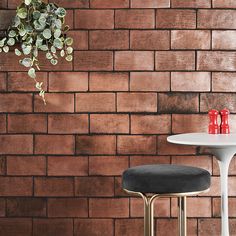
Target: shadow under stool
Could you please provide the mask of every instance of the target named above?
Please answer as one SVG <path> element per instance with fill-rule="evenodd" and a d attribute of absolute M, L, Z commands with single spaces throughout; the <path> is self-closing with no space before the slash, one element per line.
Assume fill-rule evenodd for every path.
<path fill-rule="evenodd" d="M 146 165 L 130 168 L 124 171 L 122 178 L 122 188 L 128 193 L 135 196 L 142 196 L 144 203 L 144 236 L 154 236 L 154 225 L 153 206 L 156 198 L 165 197 L 177 197 L 178 199 L 179 215 L 178 213 L 179 236 L 186 236 L 187 232 L 186 219 L 187 221 L 186 210 L 186 197 L 200 194 L 209 190 L 211 181 L 210 173 L 204 169 L 188 166 L 164 164 L 158 165 Z"/>

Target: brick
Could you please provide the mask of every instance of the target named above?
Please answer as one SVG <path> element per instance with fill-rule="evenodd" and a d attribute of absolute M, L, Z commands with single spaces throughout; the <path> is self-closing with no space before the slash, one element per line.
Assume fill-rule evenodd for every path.
<path fill-rule="evenodd" d="M 130 195 L 125 192 L 122 187 L 122 178 L 120 177 L 115 177 L 115 187 L 114 185 L 115 189 L 115 196 L 118 197 L 130 197 Z"/>
<path fill-rule="evenodd" d="M 203 52 L 198 52 L 197 59 L 198 64 L 197 65 L 197 70 L 214 71 L 235 71 L 236 67 L 236 53 L 234 52 L 210 51 L 206 52 L 201 51 Z"/>
<path fill-rule="evenodd" d="M 148 0 L 144 1 L 140 0 L 131 0 L 131 8 L 169 8 L 170 6 L 170 0 L 158 0 L 160 1 L 152 0 Z"/>
<path fill-rule="evenodd" d="M 33 181 L 31 177 L 0 177 L 0 194 L 2 197 L 7 196 L 31 196 L 32 194 Z"/>
<path fill-rule="evenodd" d="M 143 227 L 143 220 L 139 219 L 116 219 L 115 222 L 115 235 L 120 236 L 124 235 L 125 234 L 127 236 L 138 235 L 142 235 L 144 230 Z"/>
<path fill-rule="evenodd" d="M 115 70 L 122 71 L 135 71 L 140 70 L 149 71 L 154 69 L 154 53 L 150 51 L 119 51 L 115 52 Z"/>
<path fill-rule="evenodd" d="M 172 72 L 171 75 L 171 90 L 174 91 L 195 91 L 193 92 L 202 91 L 210 91 L 211 79 L 211 73 L 207 72 Z"/>
<path fill-rule="evenodd" d="M 204 30 L 175 30 L 171 32 L 171 48 L 174 49 L 210 49 L 211 40 L 211 36 L 210 31 Z"/>
<path fill-rule="evenodd" d="M 161 155 L 187 155 L 196 154 L 196 147 L 192 146 L 187 146 L 172 144 L 168 142 L 167 141 L 167 136 L 165 135 L 160 135 L 162 136 L 158 136 L 158 154 Z"/>
<path fill-rule="evenodd" d="M 69 0 L 55 0 L 54 2 L 60 6 L 62 6 L 68 8 L 88 8 L 89 6 L 89 0 L 76 0 L 72 2 Z"/>
<path fill-rule="evenodd" d="M 236 27 L 236 23 L 234 19 L 235 19 L 236 15 L 236 11 L 234 10 L 199 10 L 198 13 L 197 26 L 198 28 L 207 29 L 235 29 Z"/>
<path fill-rule="evenodd" d="M 156 112 L 157 110 L 157 95 L 154 93 L 119 93 L 117 96 L 117 108 L 118 112 Z"/>
<path fill-rule="evenodd" d="M 76 111 L 79 112 L 115 112 L 115 94 L 111 93 L 79 93 L 77 94 L 76 95 Z"/>
<path fill-rule="evenodd" d="M 6 91 L 7 85 L 7 78 L 6 73 L 0 73 L 0 91 Z"/>
<path fill-rule="evenodd" d="M 166 72 L 131 72 L 130 79 L 130 90 L 133 91 L 159 91 L 157 92 L 169 91 L 170 89 L 170 73 Z"/>
<path fill-rule="evenodd" d="M 46 215 L 46 209 L 47 203 L 46 199 L 40 198 L 9 198 L 11 199 L 7 199 L 7 216 L 14 217 L 45 217 Z"/>
<path fill-rule="evenodd" d="M 129 0 L 112 0 L 114 1 L 106 0 L 91 0 L 90 3 L 90 8 L 129 8 Z"/>
<path fill-rule="evenodd" d="M 49 91 L 52 92 L 71 92 L 84 91 L 88 91 L 88 73 L 84 72 L 54 72 L 49 74 Z"/>
<path fill-rule="evenodd" d="M 3 156 L 1 156 L 0 159 L 0 175 L 5 175 L 6 173 L 6 158 Z"/>
<path fill-rule="evenodd" d="M 121 73 L 113 72 L 91 72 L 90 75 L 89 85 L 90 91 L 128 91 L 129 81 L 129 77 L 128 73 L 124 72 L 125 73 L 119 72 Z"/>
<path fill-rule="evenodd" d="M 230 163 L 229 170 L 229 175 L 236 175 L 236 168 L 235 170 L 236 164 L 236 159 L 234 158 L 233 158 Z M 213 158 L 213 175 L 215 175 L 219 176 L 220 174 L 219 165 L 217 160 L 215 159 L 217 158 Z M 230 123 L 232 123 L 231 121 Z"/>
<path fill-rule="evenodd" d="M 116 141 L 115 136 L 105 135 L 100 135 L 88 136 L 82 135 L 76 137 L 76 153 L 79 154 L 91 155 L 96 154 L 111 154 L 109 155 L 115 154 L 116 146 Z"/>
<path fill-rule="evenodd" d="M 74 157 L 69 156 L 59 157 L 52 156 L 48 157 L 48 175 L 51 176 L 84 176 L 88 174 L 88 158 L 86 157 L 72 156 Z"/>
<path fill-rule="evenodd" d="M 118 141 L 117 146 L 118 144 L 117 150 L 119 154 L 156 154 L 156 137 L 154 136 L 134 136 L 130 135 L 132 136 L 118 136 Z"/>
<path fill-rule="evenodd" d="M 199 220 L 199 234 L 200 232 L 202 236 L 213 235 L 215 235 L 220 236 L 220 231 L 221 231 L 220 227 L 221 223 L 220 225 L 220 219 L 203 219 Z"/>
<path fill-rule="evenodd" d="M 30 219 L 23 219 L 5 218 L 1 218 L 0 221 L 0 235 L 9 236 L 15 235 L 20 236 L 31 236 L 32 234 L 32 220 Z"/>
<path fill-rule="evenodd" d="M 170 35 L 169 31 L 165 31 L 159 30 L 161 31 L 153 30 L 132 30 L 131 33 L 130 37 L 131 49 L 138 50 L 168 50 L 170 47 Z"/>
<path fill-rule="evenodd" d="M 213 198 L 213 217 L 221 217 L 221 199 L 219 198 Z M 235 198 L 229 198 L 229 217 L 235 217 L 236 215 Z"/>
<path fill-rule="evenodd" d="M 212 173 L 212 157 L 210 156 L 204 155 L 206 156 L 172 156 L 172 164 L 177 164 L 181 165 L 194 166 L 205 169 L 211 173 Z"/>
<path fill-rule="evenodd" d="M 91 114 L 90 117 L 90 132 L 93 133 L 129 133 L 129 117 L 128 115 L 118 114 Z"/>
<path fill-rule="evenodd" d="M 103 236 L 109 236 L 113 235 L 113 220 L 111 219 L 75 219 L 74 226 L 75 236 L 88 236 L 86 235 L 95 236 L 100 236 L 101 233 L 101 231 Z"/>
<path fill-rule="evenodd" d="M 0 112 L 10 112 L 8 113 L 15 112 L 32 112 L 32 94 L 28 94 L 12 93 L 1 93 L 0 96 Z"/>
<path fill-rule="evenodd" d="M 1 142 L 0 150 L 0 154 L 32 154 L 33 152 L 33 139 L 32 135 L 0 135 L 0 144 Z"/>
<path fill-rule="evenodd" d="M 74 53 L 75 57 L 74 61 L 75 65 L 75 70 L 86 71 L 111 71 L 113 68 L 113 52 L 109 51 L 77 51 Z"/>
<path fill-rule="evenodd" d="M 175 133 L 193 133 L 198 132 L 196 133 L 203 132 L 208 132 L 208 128 L 209 120 L 207 115 L 195 114 L 180 114 L 182 115 L 177 114 L 173 114 L 172 119 L 172 132 Z"/>
<path fill-rule="evenodd" d="M 212 94 L 201 94 L 200 99 L 200 111 L 203 112 L 208 112 L 213 107 L 218 110 L 224 109 L 226 106 L 231 112 L 235 112 L 236 111 L 236 107 L 235 105 L 236 99 L 234 95 L 234 94 L 215 93 L 210 93 Z"/>
<path fill-rule="evenodd" d="M 155 14 L 154 10 L 149 10 L 141 9 L 135 10 L 137 9 L 131 9 L 129 10 L 117 10 L 115 13 L 115 28 L 119 28 L 130 29 L 128 28 L 135 29 L 143 29 L 154 28 L 155 26 Z"/>
<path fill-rule="evenodd" d="M 88 204 L 87 199 L 83 198 L 52 198 L 48 199 L 48 217 L 87 217 L 88 215 Z"/>
<path fill-rule="evenodd" d="M 8 132 L 11 133 L 43 133 L 47 132 L 47 119 L 46 115 L 34 114 L 9 114 L 8 117 Z"/>
<path fill-rule="evenodd" d="M 68 112 L 74 112 L 74 95 L 70 93 L 49 93 L 44 97 L 46 97 L 46 101 L 47 105 L 45 105 L 40 97 L 38 96 L 34 98 L 34 111 L 37 112 L 44 112 L 46 113 L 51 112 L 59 112 L 63 113 Z"/>
<path fill-rule="evenodd" d="M 2 2 L 1 0 L 0 7 L 1 8 L 7 8 L 7 0 L 3 0 Z"/>
<path fill-rule="evenodd" d="M 187 29 L 195 29 L 196 27 L 196 12 L 193 10 L 186 10 L 166 9 L 162 9 L 157 11 L 156 23 L 156 27 L 159 28 Z"/>
<path fill-rule="evenodd" d="M 129 200 L 127 199 L 122 198 L 118 199 L 110 198 L 103 199 L 105 198 L 90 198 L 89 201 L 89 213 L 90 217 L 95 218 L 105 218 L 103 217 L 110 218 L 126 218 L 128 217 L 129 209 Z"/>
<path fill-rule="evenodd" d="M 74 40 L 73 45 L 73 49 L 76 50 L 87 50 L 88 48 L 88 31 L 84 30 L 77 30 L 75 31 L 71 30 L 68 32 L 68 36 L 72 37 L 74 39 L 80 39 L 78 40 Z"/>
<path fill-rule="evenodd" d="M 89 175 L 109 176 L 120 176 L 124 170 L 128 168 L 129 165 L 127 156 L 92 156 L 90 157 L 89 158 Z"/>
<path fill-rule="evenodd" d="M 114 28 L 114 11 L 112 10 L 76 10 L 75 13 L 75 28 L 80 29 L 110 29 Z"/>
<path fill-rule="evenodd" d="M 42 156 L 8 156 L 7 159 L 7 174 L 10 175 L 25 175 L 23 176 L 32 175 L 45 175 L 46 173 L 46 158 Z"/>
<path fill-rule="evenodd" d="M 131 156 L 130 159 L 130 167 L 142 165 L 146 165 L 161 164 L 170 164 L 170 157 L 166 156 Z"/>
<path fill-rule="evenodd" d="M 234 31 L 212 31 L 212 48 L 218 50 L 218 49 L 229 50 L 234 50 L 236 49 L 236 45 L 235 41 L 236 37 L 236 32 Z"/>
<path fill-rule="evenodd" d="M 213 0 L 213 7 L 216 8 L 235 8 L 236 6 L 236 2 L 233 0 Z"/>
<path fill-rule="evenodd" d="M 6 133 L 6 115 L 0 115 L 0 133 Z"/>
<path fill-rule="evenodd" d="M 5 199 L 1 199 L 0 202 L 0 216 L 2 217 L 6 216 L 6 203 Z"/>
<path fill-rule="evenodd" d="M 36 177 L 34 180 L 34 195 L 38 197 L 39 196 L 54 196 L 59 197 L 59 196 L 63 197 L 68 196 L 72 196 L 74 195 L 73 186 L 73 178 L 66 177 L 62 178 L 50 177 Z"/>
<path fill-rule="evenodd" d="M 88 115 L 84 114 L 64 114 L 66 115 L 60 114 L 56 114 L 58 115 L 49 115 L 48 118 L 48 131 L 49 133 L 62 134 L 84 133 L 88 133 Z"/>
<path fill-rule="evenodd" d="M 156 202 L 155 200 L 154 209 L 154 216 L 157 217 L 170 217 L 170 199 L 168 198 L 159 198 Z M 130 213 L 131 217 L 135 218 L 138 217 L 143 217 L 144 215 L 144 206 L 143 199 L 141 198 L 131 198 L 130 203 Z"/>
<path fill-rule="evenodd" d="M 195 56 L 194 52 L 190 51 L 159 51 L 155 53 L 156 62 L 155 64 L 156 70 L 166 71 L 171 70 L 169 71 L 189 70 L 195 70 Z"/>
<path fill-rule="evenodd" d="M 191 0 L 187 1 L 183 0 L 171 0 L 171 4 L 172 8 L 211 8 L 211 0 Z"/>
<path fill-rule="evenodd" d="M 86 197 L 109 197 L 114 196 L 114 178 L 112 177 L 77 177 L 75 180 L 75 195 L 81 197 L 81 196 Z"/>
<path fill-rule="evenodd" d="M 134 134 L 161 134 L 170 133 L 171 127 L 171 117 L 168 115 L 132 115 L 131 118 L 131 133 Z"/>
<path fill-rule="evenodd" d="M 35 219 L 33 220 L 34 236 L 50 236 L 54 235 L 61 236 L 69 236 L 73 235 L 73 220 L 71 219 Z"/>
<path fill-rule="evenodd" d="M 37 135 L 35 138 L 35 153 L 38 154 L 54 154 L 65 155 L 74 154 L 74 137 L 71 135 L 62 135 L 64 136 L 56 135 Z"/>
<path fill-rule="evenodd" d="M 168 93 L 166 94 L 162 93 L 164 94 L 159 94 L 158 101 L 159 99 L 159 104 L 158 108 L 159 112 L 164 113 L 194 113 L 198 112 L 199 108 L 199 101 L 198 94 L 192 93 Z"/>
<path fill-rule="evenodd" d="M 157 235 L 160 236 L 165 236 L 178 235 L 178 223 L 177 219 L 158 219 L 156 222 Z M 197 236 L 197 220 L 195 219 L 188 219 L 187 222 L 187 234 L 193 236 Z"/>
<path fill-rule="evenodd" d="M 27 91 L 34 92 L 36 91 L 35 86 L 35 81 L 31 79 L 29 79 L 27 73 L 25 72 L 12 72 L 8 73 L 8 91 Z M 46 92 L 47 90 L 47 73 L 45 72 L 37 72 L 37 81 L 43 82 L 43 88 Z"/>
<path fill-rule="evenodd" d="M 0 30 L 7 30 L 9 26 L 10 24 L 11 26 L 11 21 L 14 15 L 14 11 L 8 10 L 0 10 Z"/>
<path fill-rule="evenodd" d="M 126 30 L 112 30 L 114 31 L 108 30 L 102 30 L 98 31 L 90 31 L 89 44 L 90 49 L 95 50 L 101 50 L 124 49 L 128 49 L 129 47 L 129 32 Z"/>

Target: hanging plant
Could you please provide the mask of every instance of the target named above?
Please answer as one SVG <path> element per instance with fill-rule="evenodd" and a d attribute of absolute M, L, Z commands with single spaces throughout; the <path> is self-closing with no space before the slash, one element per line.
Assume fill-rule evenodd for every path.
<path fill-rule="evenodd" d="M 36 78 L 36 71 L 41 69 L 38 55 L 40 51 L 44 52 L 46 58 L 52 65 L 56 65 L 58 62 L 58 54 L 69 62 L 73 60 L 73 47 L 72 49 L 73 40 L 71 37 L 67 37 L 66 34 L 69 30 L 69 26 L 64 24 L 65 22 L 66 10 L 52 3 L 45 3 L 40 0 L 23 0 L 22 4 L 17 7 L 16 14 L 12 24 L 6 32 L 6 37 L 0 40 L 0 53 L 2 52 L 9 53 L 10 47 L 14 47 L 15 53 L 17 56 L 22 57 L 19 61 L 19 63 L 27 68 L 29 77 L 35 80 L 35 86 L 46 105 L 45 92 L 42 86 L 42 82 L 38 82 Z M 19 48 L 14 46 L 19 43 Z"/>

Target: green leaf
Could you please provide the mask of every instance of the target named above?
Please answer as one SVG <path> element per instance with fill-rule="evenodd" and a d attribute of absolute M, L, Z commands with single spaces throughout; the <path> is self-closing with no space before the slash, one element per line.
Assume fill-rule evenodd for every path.
<path fill-rule="evenodd" d="M 15 55 L 20 56 L 22 55 L 21 51 L 16 48 L 15 51 Z"/>
<path fill-rule="evenodd" d="M 10 33 L 9 31 L 8 36 L 13 38 L 14 37 L 16 36 L 16 32 L 14 30 L 10 30 Z"/>
<path fill-rule="evenodd" d="M 2 38 L 4 39 L 0 40 L 0 47 L 3 47 L 5 44 L 6 38 Z"/>
<path fill-rule="evenodd" d="M 58 62 L 59 61 L 55 59 L 51 59 L 51 61 L 50 61 L 52 65 L 56 65 Z"/>
<path fill-rule="evenodd" d="M 25 19 L 27 16 L 27 9 L 25 8 L 21 8 L 17 9 L 17 16 L 22 19 Z"/>
<path fill-rule="evenodd" d="M 65 51 L 63 50 L 62 49 L 60 53 L 61 57 L 64 57 L 65 55 Z"/>
<path fill-rule="evenodd" d="M 68 47 L 66 50 L 68 54 L 72 54 L 73 52 L 73 48 L 72 47 Z"/>
<path fill-rule="evenodd" d="M 56 19 L 54 22 L 56 28 L 57 28 L 61 29 L 62 27 L 62 23 L 60 19 Z"/>
<path fill-rule="evenodd" d="M 41 45 L 40 48 L 42 51 L 47 51 L 48 50 L 48 46 L 46 45 Z"/>
<path fill-rule="evenodd" d="M 51 46 L 51 51 L 52 53 L 56 53 L 56 48 L 53 46 Z"/>
<path fill-rule="evenodd" d="M 54 38 L 53 46 L 59 49 L 62 49 L 63 47 L 63 43 L 61 39 L 59 38 L 55 39 Z"/>
<path fill-rule="evenodd" d="M 20 63 L 26 67 L 31 67 L 33 63 L 32 59 L 30 58 L 25 58 L 22 60 L 20 60 Z"/>
<path fill-rule="evenodd" d="M 21 21 L 19 17 L 17 16 L 15 16 L 12 24 L 12 27 L 18 27 L 20 25 Z"/>
<path fill-rule="evenodd" d="M 25 4 L 28 5 L 30 5 L 32 1 L 33 0 L 25 0 Z"/>
<path fill-rule="evenodd" d="M 72 55 L 68 55 L 66 58 L 67 61 L 70 62 L 73 60 L 73 56 Z"/>
<path fill-rule="evenodd" d="M 29 45 L 22 44 L 22 50 L 24 54 L 25 55 L 29 55 L 31 53 L 32 47 L 33 46 Z"/>
<path fill-rule="evenodd" d="M 60 29 L 56 29 L 54 33 L 54 38 L 59 38 L 61 35 L 61 30 Z"/>
<path fill-rule="evenodd" d="M 4 46 L 3 49 L 4 52 L 7 53 L 9 52 L 9 47 L 8 46 Z"/>
<path fill-rule="evenodd" d="M 56 11 L 57 12 L 55 12 L 57 16 L 58 14 L 58 17 L 62 18 L 66 16 L 66 10 L 63 8 L 59 7 Z"/>
<path fill-rule="evenodd" d="M 25 36 L 26 32 L 27 33 L 25 29 L 21 29 L 20 31 L 19 29 L 19 34 L 21 37 Z"/>
<path fill-rule="evenodd" d="M 34 68 L 30 68 L 28 72 L 28 74 L 31 78 L 35 79 L 36 77 L 35 69 Z"/>
<path fill-rule="evenodd" d="M 41 14 L 39 11 L 34 11 L 33 14 L 33 18 L 36 20 L 40 18 Z"/>
<path fill-rule="evenodd" d="M 51 30 L 50 29 L 46 29 L 43 31 L 43 35 L 45 39 L 50 39 L 52 35 L 51 32 Z"/>
<path fill-rule="evenodd" d="M 46 55 L 46 58 L 50 60 L 54 57 L 52 55 L 49 51 Z"/>
<path fill-rule="evenodd" d="M 38 57 L 38 50 L 36 46 L 35 49 L 34 48 L 33 53 L 34 57 Z"/>
<path fill-rule="evenodd" d="M 67 39 L 66 37 L 65 43 L 67 46 L 71 46 L 73 43 L 73 38 L 69 37 Z"/>
<path fill-rule="evenodd" d="M 15 45 L 15 39 L 13 38 L 9 38 L 7 42 L 8 45 L 11 46 Z"/>

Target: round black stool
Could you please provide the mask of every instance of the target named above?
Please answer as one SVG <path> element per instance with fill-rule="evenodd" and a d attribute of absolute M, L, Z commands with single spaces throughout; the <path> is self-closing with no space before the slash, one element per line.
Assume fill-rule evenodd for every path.
<path fill-rule="evenodd" d="M 178 165 L 160 164 L 162 165 L 146 165 L 130 168 L 123 172 L 122 183 L 123 189 L 128 193 L 136 196 L 138 195 L 142 197 L 144 202 L 144 236 L 154 236 L 154 228 L 153 223 L 154 219 L 153 214 L 153 208 L 154 200 L 159 197 L 178 197 L 179 217 L 178 224 L 179 222 L 179 236 L 187 236 L 186 217 L 186 196 L 196 195 L 200 193 L 205 192 L 209 189 L 211 181 L 209 172 L 201 168 Z"/>

